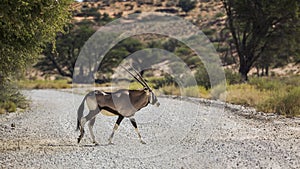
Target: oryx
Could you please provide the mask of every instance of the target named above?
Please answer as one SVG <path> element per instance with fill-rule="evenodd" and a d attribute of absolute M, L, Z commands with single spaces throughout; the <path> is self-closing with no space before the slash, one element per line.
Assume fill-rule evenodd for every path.
<path fill-rule="evenodd" d="M 146 82 L 138 72 L 133 68 L 132 68 L 135 72 L 136 76 L 127 69 L 123 67 L 126 71 L 136 79 L 145 89 L 139 90 L 133 90 L 121 89 L 115 92 L 106 92 L 97 90 L 89 92 L 84 98 L 81 104 L 78 109 L 77 126 L 77 130 L 80 129 L 80 134 L 78 138 L 78 144 L 84 135 L 84 127 L 85 123 L 89 121 L 89 129 L 93 143 L 97 145 L 94 134 L 92 129 L 95 122 L 96 115 L 100 112 L 105 115 L 114 115 L 119 116 L 113 128 L 113 130 L 109 138 L 109 144 L 112 144 L 112 140 L 114 133 L 118 128 L 120 124 L 124 117 L 129 118 L 137 133 L 141 143 L 145 144 L 137 127 L 136 122 L 134 118 L 135 113 L 142 108 L 146 107 L 149 103 L 153 105 L 159 106 L 160 104 L 152 90 Z M 88 115 L 83 118 L 84 102 L 86 101 L 89 111 Z"/>

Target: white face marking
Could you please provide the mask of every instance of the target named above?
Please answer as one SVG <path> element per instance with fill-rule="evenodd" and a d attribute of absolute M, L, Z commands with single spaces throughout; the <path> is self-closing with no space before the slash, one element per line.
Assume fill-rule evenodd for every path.
<path fill-rule="evenodd" d="M 150 95 L 149 98 L 150 96 L 149 103 L 153 105 L 155 104 L 158 108 L 160 104 L 157 99 L 153 92 L 150 92 Z"/>

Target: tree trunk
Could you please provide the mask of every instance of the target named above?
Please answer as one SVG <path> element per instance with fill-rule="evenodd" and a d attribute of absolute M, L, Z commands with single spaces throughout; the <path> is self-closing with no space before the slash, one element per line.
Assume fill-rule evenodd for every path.
<path fill-rule="evenodd" d="M 247 82 L 248 80 L 248 74 L 250 70 L 250 68 L 251 67 L 247 66 L 248 65 L 244 63 L 240 63 L 239 73 L 240 73 L 242 80 L 241 78 L 242 82 Z"/>
<path fill-rule="evenodd" d="M 269 76 L 269 66 L 267 64 L 265 67 L 265 75 L 268 76 Z"/>

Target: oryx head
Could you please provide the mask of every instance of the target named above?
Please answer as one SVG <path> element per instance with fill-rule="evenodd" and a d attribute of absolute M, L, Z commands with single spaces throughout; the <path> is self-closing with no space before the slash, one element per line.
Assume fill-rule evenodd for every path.
<path fill-rule="evenodd" d="M 149 85 L 146 82 L 142 77 L 138 71 L 136 70 L 131 66 L 130 67 L 134 70 L 135 74 L 139 77 L 137 77 L 133 74 L 127 69 L 125 68 L 126 67 L 120 66 L 124 69 L 133 77 L 143 86 L 145 91 L 149 92 L 149 97 L 148 99 L 150 104 L 155 105 L 158 107 L 160 104 L 156 96 L 153 92 Z"/>
<path fill-rule="evenodd" d="M 153 105 L 156 105 L 158 107 L 160 104 L 156 96 L 151 89 L 149 92 L 150 96 L 149 97 L 149 103 Z"/>

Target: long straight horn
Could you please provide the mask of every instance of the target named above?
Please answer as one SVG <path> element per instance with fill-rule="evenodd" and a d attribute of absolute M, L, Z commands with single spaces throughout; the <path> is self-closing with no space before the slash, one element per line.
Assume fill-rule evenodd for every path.
<path fill-rule="evenodd" d="M 143 87 L 147 87 L 150 91 L 151 89 L 147 83 L 146 82 L 141 75 L 135 68 L 130 65 L 129 65 L 135 72 L 138 76 L 145 86 Z"/>
<path fill-rule="evenodd" d="M 135 79 L 144 87 L 147 87 L 148 89 L 148 85 L 146 85 L 139 79 L 126 68 L 124 66 L 120 65 L 124 70 L 125 70 Z"/>

